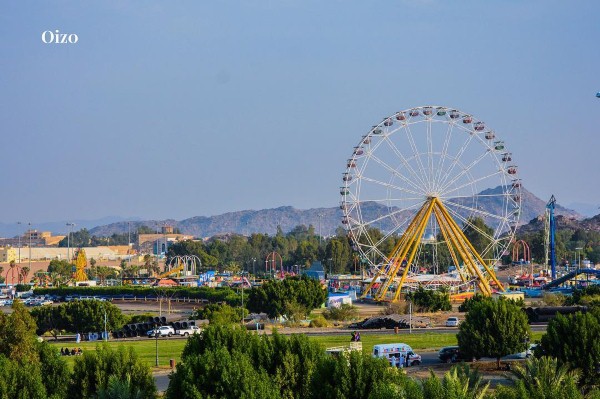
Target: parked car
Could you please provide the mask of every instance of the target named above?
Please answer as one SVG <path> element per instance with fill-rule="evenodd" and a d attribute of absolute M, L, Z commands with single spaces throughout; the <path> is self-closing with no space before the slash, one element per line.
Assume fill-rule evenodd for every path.
<path fill-rule="evenodd" d="M 446 321 L 446 327 L 458 327 L 459 323 L 459 319 L 456 317 L 449 317 Z"/>
<path fill-rule="evenodd" d="M 190 328 L 184 329 L 176 330 L 176 334 L 179 335 L 184 336 L 188 336 L 194 334 L 198 334 L 202 331 L 199 327 L 195 326 L 191 326 Z"/>
<path fill-rule="evenodd" d="M 529 358 L 532 356 L 533 356 L 535 348 L 539 345 L 537 344 L 530 344 L 528 348 L 524 351 L 516 354 L 516 357 L 523 359 Z"/>
<path fill-rule="evenodd" d="M 458 346 L 450 346 L 442 348 L 438 353 L 438 356 L 441 362 L 448 363 L 458 362 L 463 361 L 469 361 L 473 360 L 469 358 L 468 359 L 463 356 L 460 351 Z"/>
<path fill-rule="evenodd" d="M 162 337 L 166 337 L 166 336 L 170 337 L 175 334 L 175 330 L 170 326 L 162 326 L 155 329 L 149 330 L 146 335 L 150 338 L 154 338 L 157 334 Z"/>

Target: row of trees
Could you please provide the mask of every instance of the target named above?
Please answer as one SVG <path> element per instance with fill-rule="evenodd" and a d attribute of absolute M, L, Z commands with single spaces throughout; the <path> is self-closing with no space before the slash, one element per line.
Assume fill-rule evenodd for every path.
<path fill-rule="evenodd" d="M 148 366 L 142 363 L 132 349 L 120 348 L 116 350 L 103 346 L 76 359 L 72 372 L 56 348 L 45 342 L 38 342 L 36 334 L 36 323 L 22 303 L 18 300 L 13 303 L 11 315 L 0 313 L 0 398 L 54 399 L 115 398 L 136 398 L 145 399 L 156 398 L 156 389 L 152 375 Z"/>
<path fill-rule="evenodd" d="M 226 326 L 213 326 L 206 329 L 203 334 L 189 339 L 182 355 L 182 361 L 171 378 L 166 397 L 179 399 L 219 397 L 224 398 L 274 398 L 405 399 L 579 399 L 600 398 L 600 390 L 586 389 L 586 394 L 582 394 L 580 374 L 558 360 L 547 357 L 529 359 L 524 366 L 517 366 L 513 372 L 516 378 L 515 386 L 500 386 L 491 392 L 476 369 L 471 370 L 469 366 L 464 364 L 455 366 L 441 379 L 433 375 L 420 381 L 409 377 L 397 368 L 390 368 L 386 359 L 374 358 L 361 352 L 351 352 L 338 357 L 327 356 L 318 344 L 301 335 L 285 337 L 275 333 L 270 336 L 252 334 L 238 327 Z M 508 302 L 500 301 L 502 306 L 509 306 Z"/>

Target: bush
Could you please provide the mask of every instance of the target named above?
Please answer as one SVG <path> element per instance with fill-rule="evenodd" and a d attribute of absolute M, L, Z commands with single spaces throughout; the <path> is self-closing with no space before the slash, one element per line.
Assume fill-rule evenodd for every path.
<path fill-rule="evenodd" d="M 331 307 L 324 311 L 323 315 L 327 320 L 344 321 L 352 320 L 358 318 L 358 308 L 352 305 L 348 304 L 343 304 L 339 307 Z"/>
<path fill-rule="evenodd" d="M 313 328 L 317 328 L 328 327 L 328 325 L 329 325 L 327 321 L 322 315 L 318 315 L 317 317 L 313 318 L 310 322 L 309 327 Z"/>
<path fill-rule="evenodd" d="M 192 315 L 192 319 L 205 319 L 209 320 L 210 324 L 215 324 L 219 325 L 240 323 L 243 317 L 247 317 L 248 313 L 247 309 L 243 309 L 238 307 L 232 307 L 226 304 L 209 304 L 203 308 L 195 311 Z"/>
<path fill-rule="evenodd" d="M 148 365 L 140 361 L 137 355 L 131 347 L 127 348 L 120 346 L 115 350 L 111 349 L 107 344 L 97 345 L 96 351 L 86 351 L 83 355 L 75 359 L 69 393 L 70 398 L 76 399 L 93 398 L 97 392 L 105 392 L 110 389 L 109 384 L 110 379 L 120 381 L 122 386 L 126 386 L 129 391 L 121 394 L 142 399 L 154 399 L 156 395 L 156 389 L 151 371 Z"/>
<path fill-rule="evenodd" d="M 409 305 L 406 301 L 402 300 L 398 300 L 400 301 L 392 302 L 388 303 L 384 309 L 381 312 L 382 315 L 403 314 L 407 314 L 409 311 Z"/>
<path fill-rule="evenodd" d="M 416 291 L 407 294 L 405 299 L 412 301 L 413 304 L 418 312 L 423 312 L 428 311 L 432 312 L 441 310 L 447 311 L 452 309 L 449 292 L 445 290 L 436 291 L 434 290 L 427 290 L 420 286 Z"/>
<path fill-rule="evenodd" d="M 61 296 L 76 295 L 99 296 L 109 296 L 116 297 L 130 295 L 141 297 L 156 297 L 158 293 L 175 298 L 182 298 L 201 299 L 213 303 L 225 302 L 233 306 L 238 306 L 241 302 L 241 296 L 232 289 L 228 287 L 176 287 L 157 290 L 156 288 L 150 287 L 128 286 L 118 286 L 114 287 L 71 287 L 49 288 L 36 288 L 33 294 L 40 295 L 52 295 Z"/>
<path fill-rule="evenodd" d="M 560 294 L 554 294 L 546 292 L 543 293 L 542 301 L 543 301 L 545 305 L 550 306 L 563 306 L 565 302 L 566 298 L 564 295 Z"/>
<path fill-rule="evenodd" d="M 490 298 L 477 293 L 473 297 L 469 298 L 466 299 L 458 308 L 459 312 L 467 312 L 472 308 L 475 303 L 478 303 Z"/>

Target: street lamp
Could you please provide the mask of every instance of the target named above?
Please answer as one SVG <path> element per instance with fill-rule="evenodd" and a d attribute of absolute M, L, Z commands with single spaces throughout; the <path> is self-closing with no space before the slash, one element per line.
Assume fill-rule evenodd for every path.
<path fill-rule="evenodd" d="M 31 222 L 28 222 L 29 230 L 29 268 L 31 271 L 31 234 Z"/>
<path fill-rule="evenodd" d="M 578 248 L 575 248 L 577 252 L 577 257 L 578 261 L 577 270 L 580 270 L 581 268 L 581 250 L 584 248 L 580 247 L 576 247 Z"/>
<path fill-rule="evenodd" d="M 71 260 L 70 253 L 70 238 L 71 228 L 76 225 L 74 224 L 76 223 L 68 222 L 66 224 L 68 231 L 67 240 L 68 245 L 67 254 L 67 262 L 71 263 L 70 262 Z"/>
<path fill-rule="evenodd" d="M 156 354 L 155 365 L 157 368 L 159 364 L 158 349 L 158 338 L 160 334 L 160 332 L 157 325 L 155 324 L 154 334 L 155 338 L 155 352 Z"/>
<path fill-rule="evenodd" d="M 252 258 L 253 264 L 253 280 L 255 283 L 256 275 L 255 268 L 256 258 Z"/>
<path fill-rule="evenodd" d="M 21 235 L 20 231 L 21 229 L 19 226 L 18 237 L 18 261 L 19 265 L 21 261 Z M 22 223 L 23 222 L 18 222 L 16 223 L 20 226 Z"/>

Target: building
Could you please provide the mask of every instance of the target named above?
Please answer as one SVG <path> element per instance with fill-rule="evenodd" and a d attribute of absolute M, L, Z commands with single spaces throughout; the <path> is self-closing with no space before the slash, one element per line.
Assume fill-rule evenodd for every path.
<path fill-rule="evenodd" d="M 17 251 L 15 248 L 11 247 L 0 247 L 0 263 L 8 263 L 12 261 L 17 261 Z"/>
<path fill-rule="evenodd" d="M 138 241 L 137 245 L 140 252 L 145 253 L 151 252 L 154 254 L 164 254 L 168 250 L 168 246 L 176 242 L 188 240 L 192 240 L 194 236 L 178 233 L 174 233 L 174 230 L 172 226 L 163 226 L 160 233 L 150 234 L 138 234 Z"/>
<path fill-rule="evenodd" d="M 40 231 L 32 229 L 25 232 L 22 237 L 4 238 L 0 238 L 0 246 L 24 247 L 30 245 L 33 247 L 41 247 L 58 246 L 59 242 L 63 240 L 66 236 L 63 235 L 53 236 L 51 232 L 47 231 Z"/>

